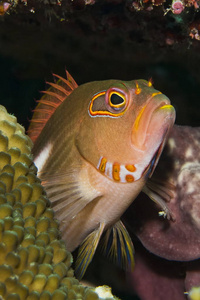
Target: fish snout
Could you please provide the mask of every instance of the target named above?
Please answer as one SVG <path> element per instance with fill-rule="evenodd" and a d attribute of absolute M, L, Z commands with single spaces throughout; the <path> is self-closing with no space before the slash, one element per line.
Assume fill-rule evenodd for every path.
<path fill-rule="evenodd" d="M 152 140 L 151 141 L 155 143 L 159 140 L 160 141 L 162 139 L 166 132 L 168 132 L 173 125 L 175 120 L 175 110 L 170 101 L 169 98 L 164 95 L 160 92 L 152 94 L 150 99 L 139 111 L 133 126 L 132 131 L 132 144 L 137 148 L 144 151 L 148 146 L 148 141 Z"/>

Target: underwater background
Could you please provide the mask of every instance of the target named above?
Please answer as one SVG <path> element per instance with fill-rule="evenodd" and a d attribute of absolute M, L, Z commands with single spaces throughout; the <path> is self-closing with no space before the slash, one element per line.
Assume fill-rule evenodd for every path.
<path fill-rule="evenodd" d="M 36 105 L 35 100 L 40 98 L 40 91 L 45 90 L 46 86 L 45 81 L 52 81 L 52 73 L 58 74 L 64 77 L 66 68 L 74 78 L 78 84 L 96 80 L 113 79 L 131 80 L 136 79 L 148 79 L 152 78 L 155 88 L 161 91 L 169 97 L 176 110 L 176 124 L 183 125 L 200 126 L 200 42 L 198 38 L 198 31 L 200 20 L 198 9 L 198 2 L 185 2 L 183 12 L 176 14 L 172 9 L 172 2 L 168 1 L 116 1 L 83 1 L 79 0 L 69 1 L 32 1 L 28 2 L 24 1 L 19 2 L 13 1 L 1 2 L 0 29 L 0 79 L 1 85 L 0 104 L 5 106 L 8 111 L 16 116 L 19 123 L 27 128 L 32 115 L 32 111 Z M 96 285 L 107 284 L 113 288 L 113 294 L 124 300 L 133 299 L 138 299 L 129 288 L 126 278 L 127 274 L 115 266 L 97 252 L 95 260 L 89 268 L 85 278 L 86 282 Z M 10 5 L 8 10 L 3 6 L 4 2 Z"/>

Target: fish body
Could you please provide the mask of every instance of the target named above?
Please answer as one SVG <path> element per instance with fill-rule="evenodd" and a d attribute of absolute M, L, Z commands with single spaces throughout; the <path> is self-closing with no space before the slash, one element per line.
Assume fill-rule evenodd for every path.
<path fill-rule="evenodd" d="M 80 278 L 84 273 L 93 256 L 103 232 L 107 232 L 104 237 L 107 246 L 103 249 L 109 254 L 116 252 L 116 260 L 120 260 L 123 266 L 133 265 L 133 246 L 127 231 L 119 219 L 145 185 L 147 179 L 152 173 L 156 165 L 168 134 L 174 122 L 175 116 L 175 111 L 168 98 L 160 92 L 154 89 L 151 83 L 144 80 L 131 81 L 109 80 L 86 83 L 78 87 L 72 77 L 67 73 L 67 80 L 55 75 L 60 79 L 55 83 L 51 83 L 50 88 L 44 95 L 36 108 L 28 133 L 34 142 L 33 154 L 35 163 L 38 168 L 39 175 L 50 199 L 56 215 L 60 222 L 60 228 L 68 249 L 72 251 L 81 245 L 77 262 L 78 274 Z M 120 243 L 120 251 L 117 250 Z"/>

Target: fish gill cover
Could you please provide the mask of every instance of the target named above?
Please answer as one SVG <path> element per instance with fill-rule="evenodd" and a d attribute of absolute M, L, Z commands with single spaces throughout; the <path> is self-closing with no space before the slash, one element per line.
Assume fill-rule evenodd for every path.
<path fill-rule="evenodd" d="M 116 299 L 107 287 L 98 287 L 96 294 L 95 289 L 86 287 L 80 284 L 73 274 L 71 253 L 67 251 L 64 242 L 61 240 L 58 221 L 54 218 L 54 214 L 49 201 L 43 188 L 36 174 L 36 168 L 32 161 L 32 153 L 31 155 L 32 142 L 25 134 L 24 128 L 18 124 L 16 118 L 8 113 L 4 107 L 0 105 L 0 299 L 26 300 L 37 299 L 85 299 L 89 300 L 108 299 Z"/>

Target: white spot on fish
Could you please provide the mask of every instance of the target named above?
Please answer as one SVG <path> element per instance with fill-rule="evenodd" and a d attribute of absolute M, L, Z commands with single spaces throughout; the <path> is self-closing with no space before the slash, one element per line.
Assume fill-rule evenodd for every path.
<path fill-rule="evenodd" d="M 106 165 L 105 172 L 106 175 L 111 179 L 113 179 L 112 172 L 113 164 L 112 163 L 108 161 Z"/>
<path fill-rule="evenodd" d="M 120 172 L 120 174 L 121 182 L 125 183 L 127 182 L 126 177 L 128 175 L 132 175 L 134 178 L 134 180 L 138 180 L 141 176 L 141 171 L 139 175 L 136 173 L 138 173 L 137 170 L 136 170 L 132 172 L 127 170 L 125 166 L 126 165 L 121 165 Z"/>
<path fill-rule="evenodd" d="M 38 172 L 41 172 L 45 164 L 51 153 L 51 151 L 53 147 L 54 146 L 50 143 L 48 143 L 45 147 L 38 155 L 34 160 L 34 162 L 37 168 L 38 168 Z"/>

